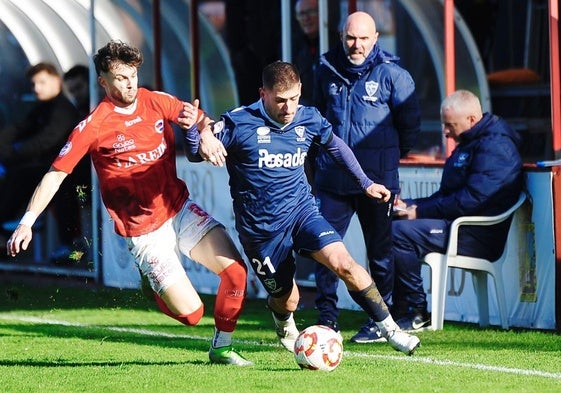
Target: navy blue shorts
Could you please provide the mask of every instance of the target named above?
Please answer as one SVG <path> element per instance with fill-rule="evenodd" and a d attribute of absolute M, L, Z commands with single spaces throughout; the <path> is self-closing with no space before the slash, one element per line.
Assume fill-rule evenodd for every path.
<path fill-rule="evenodd" d="M 320 214 L 315 205 L 311 205 L 300 210 L 286 226 L 283 231 L 275 233 L 259 233 L 251 235 L 240 236 L 241 243 L 252 267 L 257 276 L 271 297 L 280 297 L 288 293 L 292 290 L 296 266 L 293 251 L 306 256 L 312 252 L 317 251 L 334 242 L 343 240 L 333 228 Z"/>

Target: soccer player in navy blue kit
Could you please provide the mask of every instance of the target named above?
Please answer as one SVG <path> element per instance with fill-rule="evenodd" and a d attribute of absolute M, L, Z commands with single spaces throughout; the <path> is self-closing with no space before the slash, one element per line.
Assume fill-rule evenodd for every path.
<path fill-rule="evenodd" d="M 292 64 L 278 61 L 270 64 L 263 70 L 260 100 L 247 107 L 239 107 L 222 115 L 220 120 L 199 133 L 195 126 L 186 133 L 188 159 L 192 161 L 206 160 L 216 165 L 225 163 L 230 176 L 230 188 L 239 238 L 252 267 L 269 295 L 268 305 L 272 312 L 278 338 L 286 349 L 292 351 L 299 332 L 294 322 L 293 313 L 297 308 L 300 296 L 294 277 L 296 267 L 293 252 L 301 253 L 328 267 L 344 281 L 352 298 L 372 317 L 392 347 L 411 355 L 421 342 L 418 338 L 401 331 L 391 316 L 376 286 L 367 271 L 353 260 L 336 231 L 320 214 L 304 171 L 304 163 L 309 148 L 314 143 L 327 150 L 334 160 L 346 169 L 368 196 L 387 202 L 391 194 L 384 186 L 375 183 L 365 175 L 351 151 L 332 131 L 332 127 L 316 108 L 298 105 L 301 89 L 300 77 L 297 70 Z M 186 112 L 194 113 L 190 103 L 186 103 Z"/>

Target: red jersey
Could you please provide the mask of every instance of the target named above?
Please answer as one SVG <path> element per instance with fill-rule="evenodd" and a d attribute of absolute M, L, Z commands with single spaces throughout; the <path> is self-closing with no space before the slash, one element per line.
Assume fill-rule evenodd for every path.
<path fill-rule="evenodd" d="M 89 153 L 98 176 L 102 199 L 110 215 L 114 221 L 115 231 L 122 236 L 138 236 L 154 231 L 179 211 L 190 194 L 185 183 L 177 177 L 175 145 L 175 135 L 170 122 L 177 122 L 179 114 L 183 109 L 183 102 L 168 94 L 139 88 L 137 98 L 133 107 L 128 109 L 117 107 L 106 97 L 86 119 L 79 123 L 70 135 L 67 142 L 53 163 L 55 169 L 70 173 L 84 155 Z"/>

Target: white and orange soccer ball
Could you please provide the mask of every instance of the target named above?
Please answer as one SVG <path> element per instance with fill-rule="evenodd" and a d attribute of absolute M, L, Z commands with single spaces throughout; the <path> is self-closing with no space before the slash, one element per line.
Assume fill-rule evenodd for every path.
<path fill-rule="evenodd" d="M 320 325 L 312 325 L 301 331 L 295 343 L 294 352 L 296 363 L 303 369 L 330 371 L 334 370 L 341 363 L 343 351 L 342 337 L 332 329 L 326 326 Z"/>

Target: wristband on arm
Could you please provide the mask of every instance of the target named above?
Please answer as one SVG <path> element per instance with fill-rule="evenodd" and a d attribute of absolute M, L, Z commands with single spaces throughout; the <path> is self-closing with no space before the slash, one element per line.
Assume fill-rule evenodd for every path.
<path fill-rule="evenodd" d="M 37 215 L 34 213 L 30 211 L 27 211 L 22 218 L 19 223 L 19 225 L 25 225 L 31 227 L 32 227 L 35 222 L 37 218 Z"/>

